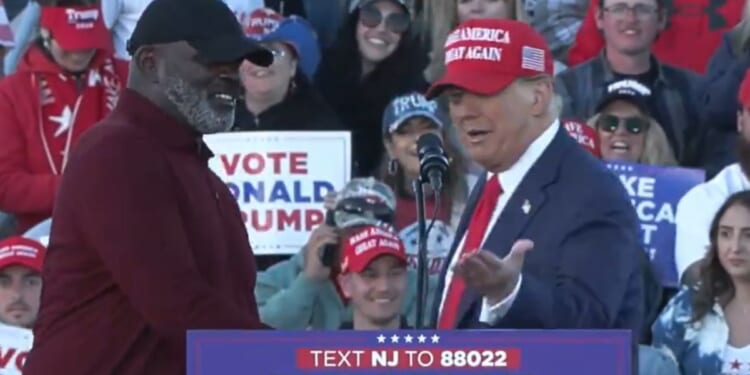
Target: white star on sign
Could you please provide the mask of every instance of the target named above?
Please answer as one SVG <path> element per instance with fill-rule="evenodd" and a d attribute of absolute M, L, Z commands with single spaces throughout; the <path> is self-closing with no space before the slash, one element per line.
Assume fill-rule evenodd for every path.
<path fill-rule="evenodd" d="M 380 334 L 377 338 L 378 343 L 384 343 L 386 338 L 384 335 Z"/>
<path fill-rule="evenodd" d="M 69 129 L 72 124 L 72 112 L 69 106 L 65 106 L 62 112 L 59 116 L 49 116 L 49 120 L 58 123 L 59 125 L 54 135 L 56 137 L 58 137 L 64 133 L 69 130 Z"/>
<path fill-rule="evenodd" d="M 412 343 L 413 336 L 412 338 L 412 336 L 407 334 L 404 338 L 406 343 Z"/>
<path fill-rule="evenodd" d="M 391 336 L 391 343 L 398 343 L 399 341 L 399 336 L 394 334 L 395 335 Z"/>
<path fill-rule="evenodd" d="M 438 343 L 440 339 L 440 337 L 438 335 L 434 334 L 433 336 L 432 334 L 431 341 L 433 343 Z"/>
<path fill-rule="evenodd" d="M 425 343 L 426 341 L 426 336 L 425 336 L 422 334 L 420 334 L 417 338 L 419 343 Z"/>

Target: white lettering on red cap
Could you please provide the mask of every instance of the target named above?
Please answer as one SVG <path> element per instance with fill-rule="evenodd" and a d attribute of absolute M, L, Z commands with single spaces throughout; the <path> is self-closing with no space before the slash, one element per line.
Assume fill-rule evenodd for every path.
<path fill-rule="evenodd" d="M 583 125 L 577 122 L 567 121 L 563 124 L 566 129 L 571 137 L 572 137 L 580 144 L 591 149 L 597 149 L 593 138 L 587 135 L 583 127 L 588 125 Z"/>
<path fill-rule="evenodd" d="M 352 246 L 359 242 L 364 240 L 372 236 L 382 236 L 394 238 L 395 234 L 377 227 L 371 227 L 350 237 L 348 241 L 350 246 Z"/>
<path fill-rule="evenodd" d="M 505 30 L 494 28 L 481 28 L 477 27 L 475 28 L 469 27 L 467 28 L 460 28 L 452 32 L 448 37 L 444 46 L 446 48 L 453 44 L 464 41 L 480 41 L 497 43 L 508 44 L 510 43 L 510 34 Z"/>
<path fill-rule="evenodd" d="M 18 256 L 32 258 L 37 258 L 39 251 L 37 248 L 31 246 L 17 244 L 11 245 L 0 248 L 0 260 L 9 257 L 14 257 Z"/>
<path fill-rule="evenodd" d="M 359 244 L 355 247 L 355 255 L 359 256 L 363 253 L 375 249 L 383 249 L 385 248 L 398 251 L 400 248 L 399 243 L 397 240 L 386 238 L 374 238 L 363 242 Z"/>
<path fill-rule="evenodd" d="M 465 46 L 458 46 L 460 47 L 451 48 L 446 51 L 445 63 L 446 65 L 457 60 L 479 60 L 497 62 L 502 61 L 502 48 L 495 47 L 473 46 L 469 47 Z"/>
<path fill-rule="evenodd" d="M 75 25 L 76 29 L 86 29 L 93 28 L 99 16 L 99 9 L 79 10 L 70 8 L 65 10 L 68 20 L 69 24 Z"/>

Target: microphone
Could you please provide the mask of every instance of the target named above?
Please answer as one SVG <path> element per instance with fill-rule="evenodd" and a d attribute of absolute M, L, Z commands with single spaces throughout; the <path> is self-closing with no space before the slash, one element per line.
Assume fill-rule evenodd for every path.
<path fill-rule="evenodd" d="M 443 147 L 440 137 L 433 133 L 426 133 L 417 140 L 418 155 L 420 164 L 420 178 L 424 181 L 428 181 L 433 191 L 437 193 L 441 191 L 443 183 L 443 179 L 448 170 L 449 162 Z"/>

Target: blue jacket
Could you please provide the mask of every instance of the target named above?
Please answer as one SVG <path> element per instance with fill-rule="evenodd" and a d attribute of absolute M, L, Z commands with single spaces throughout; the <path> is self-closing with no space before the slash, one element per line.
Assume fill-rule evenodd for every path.
<path fill-rule="evenodd" d="M 636 252 L 640 250 L 636 215 L 622 184 L 605 166 L 577 144 L 561 127 L 547 148 L 525 176 L 487 237 L 482 247 L 503 258 L 517 239 L 526 238 L 534 240 L 535 248 L 526 255 L 520 291 L 510 309 L 494 328 L 569 329 L 631 329 L 636 336 L 641 328 L 644 313 L 643 280 Z M 483 299 L 475 292 L 467 289 L 459 306 L 457 328 L 477 327 Z M 468 223 L 486 181 L 481 178 L 473 190 L 457 230 L 449 259 L 451 259 L 467 229 Z M 445 269 L 438 285 L 438 292 L 444 289 Z M 441 304 L 434 303 L 433 322 Z M 527 201 L 532 209 L 525 212 L 522 208 Z"/>
<path fill-rule="evenodd" d="M 700 322 L 691 323 L 692 313 L 691 301 L 694 291 L 689 288 L 684 288 L 672 298 L 659 318 L 652 327 L 653 337 L 653 345 L 670 353 L 679 365 L 682 375 L 721 374 L 723 350 L 728 346 L 729 330 L 722 308 L 716 303 L 713 308 Z"/>

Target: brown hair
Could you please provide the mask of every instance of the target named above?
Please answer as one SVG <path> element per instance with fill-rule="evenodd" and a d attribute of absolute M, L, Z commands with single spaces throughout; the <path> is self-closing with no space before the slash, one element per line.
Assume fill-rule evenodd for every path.
<path fill-rule="evenodd" d="M 469 165 L 468 160 L 462 149 L 459 145 L 458 141 L 451 126 L 445 124 L 442 129 L 441 134 L 444 140 L 445 146 L 445 151 L 450 161 L 447 175 L 445 181 L 444 193 L 451 198 L 451 202 L 455 202 L 457 199 L 464 200 L 468 194 L 468 186 L 466 180 Z M 401 167 L 397 168 L 394 175 L 389 172 L 388 166 L 390 162 L 390 158 L 386 152 L 377 170 L 377 178 L 387 185 L 399 196 L 412 196 L 411 191 L 405 188 L 406 178 Z M 384 143 L 392 141 L 389 134 L 383 139 Z"/>
<path fill-rule="evenodd" d="M 719 209 L 712 221 L 709 232 L 710 243 L 705 256 L 700 262 L 699 280 L 697 284 L 695 293 L 692 298 L 692 322 L 699 322 L 710 311 L 716 302 L 725 305 L 734 298 L 735 287 L 729 275 L 721 264 L 718 255 L 718 248 L 717 244 L 720 220 L 729 208 L 738 205 L 750 210 L 750 191 L 741 191 L 730 196 Z"/>

